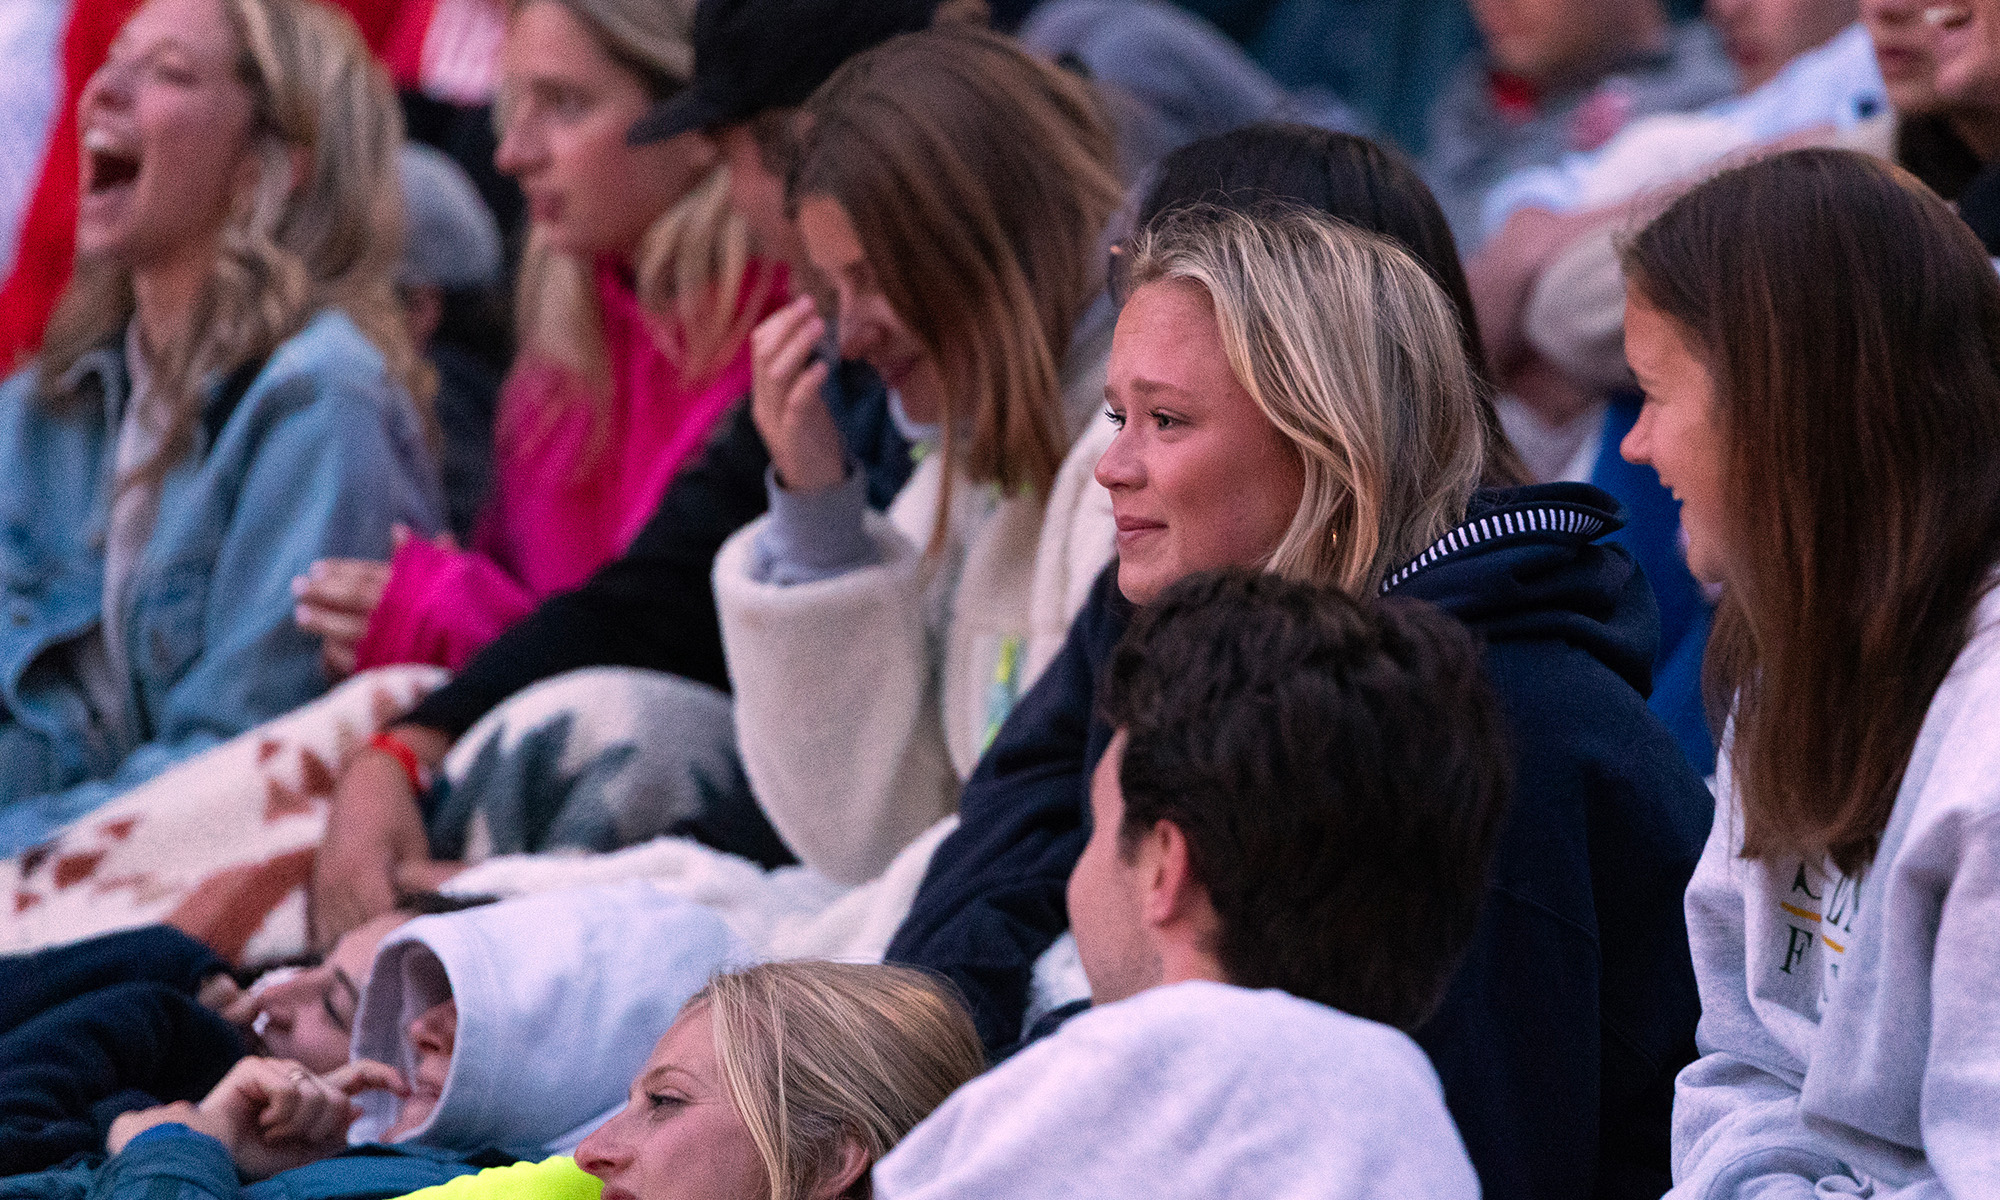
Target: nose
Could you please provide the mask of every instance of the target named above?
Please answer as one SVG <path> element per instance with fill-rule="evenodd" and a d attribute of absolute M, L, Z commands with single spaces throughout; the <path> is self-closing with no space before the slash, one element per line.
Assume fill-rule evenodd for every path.
<path fill-rule="evenodd" d="M 843 287 L 838 294 L 836 307 L 839 353 L 843 361 L 863 359 L 880 342 L 880 330 L 854 302 L 850 293 Z"/>
<path fill-rule="evenodd" d="M 575 1152 L 574 1160 L 581 1169 L 602 1179 L 608 1177 L 626 1164 L 630 1158 L 629 1141 L 625 1136 L 625 1126 L 633 1107 L 629 1105 L 583 1140 Z"/>
<path fill-rule="evenodd" d="M 427 1010 L 412 1021 L 408 1029 L 409 1040 L 418 1053 L 449 1056 L 453 1049 L 456 1019 L 455 1008 L 451 1001 L 445 1001 Z"/>
<path fill-rule="evenodd" d="M 94 108 L 121 109 L 130 104 L 132 65 L 112 58 L 101 65 L 88 79 L 79 100 L 79 112 L 86 114 Z"/>
<path fill-rule="evenodd" d="M 1643 466 L 1652 465 L 1651 443 L 1653 418 L 1651 408 L 1642 407 L 1638 417 L 1633 426 L 1621 441 L 1619 447 L 1620 454 L 1627 462 Z"/>
<path fill-rule="evenodd" d="M 1137 452 L 1131 445 L 1131 428 L 1129 424 L 1115 435 L 1113 440 L 1100 457 L 1094 470 L 1094 477 L 1100 485 L 1111 491 L 1137 488 L 1144 483 L 1144 469 Z"/>
<path fill-rule="evenodd" d="M 541 140 L 530 131 L 528 122 L 516 119 L 501 122 L 500 138 L 494 154 L 495 168 L 503 174 L 518 178 L 528 173 L 537 166 L 544 156 Z"/>

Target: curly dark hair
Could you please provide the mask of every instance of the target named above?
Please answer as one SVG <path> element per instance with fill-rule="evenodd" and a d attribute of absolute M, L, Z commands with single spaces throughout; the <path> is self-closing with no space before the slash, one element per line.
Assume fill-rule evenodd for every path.
<path fill-rule="evenodd" d="M 1110 662 L 1103 689 L 1104 716 L 1128 735 L 1119 774 L 1125 804 L 1121 840 L 1128 848 L 1161 820 L 1179 827 L 1220 924 L 1215 954 L 1232 983 L 1274 988 L 1409 1031 L 1433 1013 L 1474 930 L 1511 784 L 1512 751 L 1473 636 L 1449 616 L 1416 601 L 1364 599 L 1254 571 L 1194 575 L 1175 584 L 1138 615 Z"/>

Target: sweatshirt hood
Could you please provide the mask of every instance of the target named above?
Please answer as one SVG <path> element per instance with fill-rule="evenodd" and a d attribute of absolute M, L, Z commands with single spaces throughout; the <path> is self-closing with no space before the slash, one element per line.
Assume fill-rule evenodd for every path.
<path fill-rule="evenodd" d="M 1624 509 L 1606 491 L 1580 482 L 1477 491 L 1464 521 L 1384 580 L 1383 593 L 1434 603 L 1472 628 L 1488 643 L 1558 639 L 1584 650 L 1626 680 L 1642 696 L 1650 693 L 1652 667 L 1660 634 L 1657 603 L 1643 574 L 1624 548 L 1598 540 L 1625 525 Z"/>
<path fill-rule="evenodd" d="M 456 1000 L 458 1019 L 450 1067 L 430 1119 L 397 1139 L 459 1151 L 562 1145 L 564 1135 L 622 1105 L 633 1077 L 688 998 L 716 972 L 751 960 L 748 949 L 707 909 L 667 895 L 641 880 L 615 886 L 579 888 L 526 897 L 466 911 L 413 919 L 386 939 L 377 954 L 356 1015 L 352 1054 L 394 1065 L 410 1077 L 416 1060 L 406 1031 L 416 1018 L 448 997 Z M 350 1131 L 350 1143 L 377 1142 L 394 1122 L 401 1101 L 387 1092 L 362 1095 L 363 1114 Z"/>

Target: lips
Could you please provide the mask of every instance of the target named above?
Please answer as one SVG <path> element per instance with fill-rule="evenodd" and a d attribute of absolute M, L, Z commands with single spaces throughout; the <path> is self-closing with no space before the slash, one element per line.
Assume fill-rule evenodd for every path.
<path fill-rule="evenodd" d="M 1121 549 L 1143 540 L 1151 535 L 1164 532 L 1167 527 L 1164 522 L 1130 515 L 1120 515 L 1115 517 L 1117 543 Z"/>

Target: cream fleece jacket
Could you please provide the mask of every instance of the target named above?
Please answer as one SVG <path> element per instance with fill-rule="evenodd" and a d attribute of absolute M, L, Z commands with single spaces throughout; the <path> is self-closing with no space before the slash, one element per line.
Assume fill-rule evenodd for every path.
<path fill-rule="evenodd" d="M 884 515 L 866 517 L 875 561 L 834 577 L 790 584 L 760 581 L 754 569 L 763 517 L 731 537 L 717 557 L 714 578 L 741 750 L 751 787 L 774 826 L 801 860 L 838 884 L 860 883 L 880 875 L 899 851 L 956 808 L 958 790 L 1010 709 L 1056 654 L 1095 577 L 1114 555 L 1115 531 L 1108 494 L 1093 478 L 1096 461 L 1115 432 L 1100 410 L 1112 321 L 1103 319 L 1078 332 L 1063 380 L 1064 404 L 1077 435 L 1048 496 L 1001 496 L 994 487 L 956 482 L 944 546 L 933 560 L 925 557 L 943 475 L 937 454 L 924 460 Z"/>

